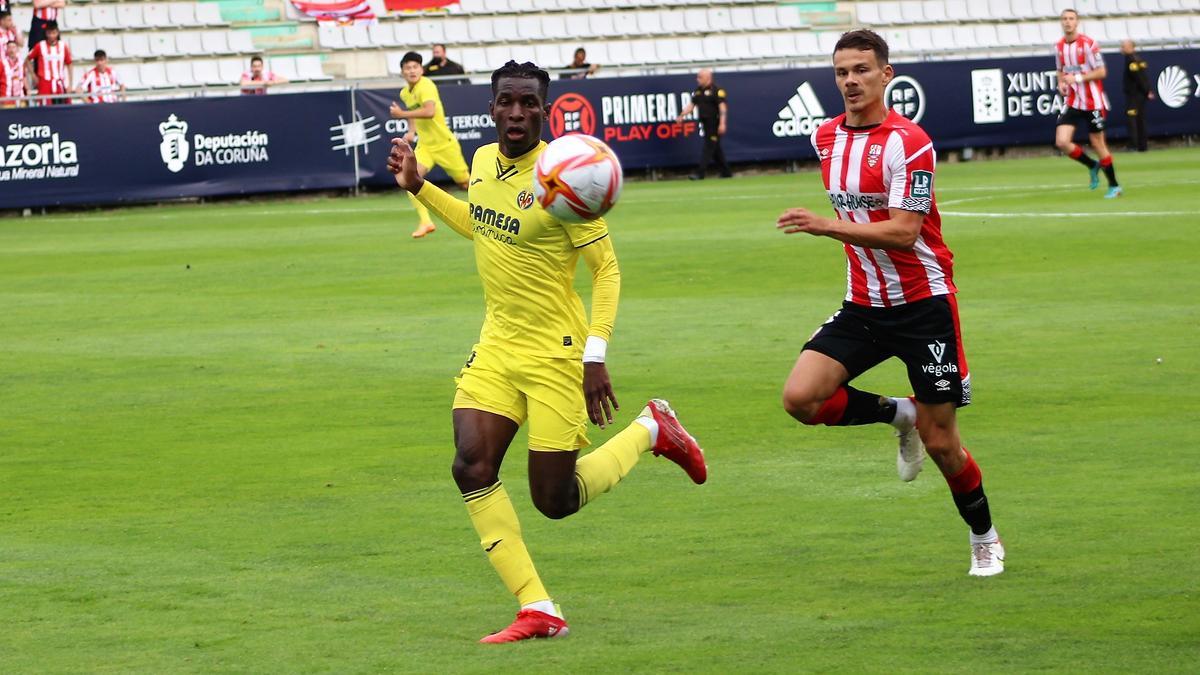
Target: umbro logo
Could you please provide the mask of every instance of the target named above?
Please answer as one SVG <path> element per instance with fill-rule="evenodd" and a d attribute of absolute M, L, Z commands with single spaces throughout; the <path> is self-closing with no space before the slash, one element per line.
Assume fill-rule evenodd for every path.
<path fill-rule="evenodd" d="M 777 137 L 792 137 L 811 136 L 820 125 L 830 120 L 815 93 L 810 83 L 805 82 L 797 87 L 796 91 L 787 102 L 786 106 L 779 111 L 777 120 L 772 127 L 772 132 Z"/>
<path fill-rule="evenodd" d="M 950 387 L 950 382 L 945 379 L 941 379 L 933 383 L 939 391 L 948 391 Z"/>
<path fill-rule="evenodd" d="M 938 363 L 942 362 L 945 352 L 946 344 L 936 340 L 932 343 L 927 345 L 933 356 Z"/>

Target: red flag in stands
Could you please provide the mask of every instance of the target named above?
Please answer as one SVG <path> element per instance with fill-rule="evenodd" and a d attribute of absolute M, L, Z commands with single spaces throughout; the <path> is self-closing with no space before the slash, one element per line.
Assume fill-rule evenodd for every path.
<path fill-rule="evenodd" d="M 373 22 L 377 15 L 372 6 L 373 2 L 369 0 L 290 0 L 292 6 L 304 14 L 314 18 L 320 22 L 336 22 L 342 24 L 347 24 L 360 21 Z"/>
<path fill-rule="evenodd" d="M 459 3 L 459 0 L 384 0 L 384 4 L 389 11 L 398 11 L 432 9 L 450 6 Z"/>

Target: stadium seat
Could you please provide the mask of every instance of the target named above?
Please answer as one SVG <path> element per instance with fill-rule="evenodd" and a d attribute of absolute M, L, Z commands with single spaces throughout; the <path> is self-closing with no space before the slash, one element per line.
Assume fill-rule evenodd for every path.
<path fill-rule="evenodd" d="M 679 39 L 679 45 L 681 60 L 685 62 L 701 62 L 706 60 L 706 56 L 703 50 L 702 42 L 699 38 L 690 37 Z"/>
<path fill-rule="evenodd" d="M 962 46 L 972 46 L 968 43 L 964 45 L 959 42 L 962 32 L 959 27 L 941 26 L 936 26 L 930 29 L 930 43 L 935 50 L 944 51 L 954 50 Z"/>
<path fill-rule="evenodd" d="M 667 32 L 672 35 L 684 35 L 688 30 L 688 25 L 684 21 L 684 15 L 682 11 L 676 10 L 662 10 L 662 32 Z M 775 7 L 767 7 L 774 16 L 775 11 Z M 774 22 L 774 17 L 771 21 Z"/>
<path fill-rule="evenodd" d="M 418 22 L 420 41 L 425 43 L 432 44 L 443 43 L 447 42 L 445 31 L 445 27 L 442 21 L 428 20 L 429 19 Z"/>
<path fill-rule="evenodd" d="M 394 26 L 391 22 L 378 22 L 368 26 L 368 36 L 371 44 L 378 46 L 395 46 L 401 43 L 395 39 Z"/>
<path fill-rule="evenodd" d="M 856 18 L 859 24 L 870 27 L 882 25 L 883 21 L 880 13 L 880 9 L 878 3 L 870 1 L 861 1 L 853 3 L 856 14 Z"/>
<path fill-rule="evenodd" d="M 680 51 L 679 43 L 676 39 L 667 38 L 657 40 L 656 52 L 660 61 L 666 63 L 674 63 L 683 61 Z"/>
<path fill-rule="evenodd" d="M 1146 41 L 1151 40 L 1153 36 L 1149 28 L 1148 21 L 1144 18 L 1131 18 L 1126 20 L 1126 24 L 1127 32 L 1126 37 L 1135 41 Z"/>
<path fill-rule="evenodd" d="M 321 47 L 329 49 L 342 49 L 346 48 L 342 27 L 331 23 L 320 23 L 317 28 L 318 34 L 318 41 Z"/>
<path fill-rule="evenodd" d="M 175 34 L 168 32 L 156 32 L 150 34 L 149 39 L 151 53 L 155 56 L 173 56 L 179 53 L 176 49 L 175 40 Z"/>
<path fill-rule="evenodd" d="M 1097 0 L 1097 10 L 1099 14 L 1106 16 L 1124 15 L 1132 13 L 1132 8 L 1126 5 L 1136 6 L 1136 4 L 1120 0 Z"/>
<path fill-rule="evenodd" d="M 997 30 L 995 24 L 980 24 L 972 27 L 972 40 L 976 45 L 999 46 L 1000 44 L 997 34 Z"/>
<path fill-rule="evenodd" d="M 512 58 L 510 45 L 495 45 L 484 48 L 486 62 L 486 66 L 485 70 L 493 70 L 499 67 Z"/>
<path fill-rule="evenodd" d="M 506 43 L 510 43 L 519 37 L 524 40 L 540 37 L 540 35 L 536 35 L 536 29 L 541 27 L 535 22 L 531 22 L 535 24 L 535 29 L 526 34 L 521 33 L 521 29 L 518 26 L 517 18 L 512 17 L 496 17 L 492 22 L 492 27 L 493 39 Z"/>
<path fill-rule="evenodd" d="M 651 39 L 637 39 L 628 41 L 628 48 L 635 62 L 640 64 L 653 63 L 658 63 L 659 59 L 656 48 L 656 41 Z"/>
<path fill-rule="evenodd" d="M 195 6 L 196 20 L 199 25 L 212 26 L 222 26 L 230 24 L 223 19 L 220 13 L 220 4 L 216 2 L 198 2 Z"/>
<path fill-rule="evenodd" d="M 386 64 L 387 72 L 392 75 L 399 75 L 402 73 L 401 62 L 404 52 L 396 51 L 386 52 L 384 56 Z"/>
<path fill-rule="evenodd" d="M 85 5 L 80 7 L 74 6 L 65 9 L 61 15 L 59 21 L 61 30 L 68 34 L 83 31 L 95 30 L 92 20 L 90 7 Z M 32 10 L 22 10 L 23 8 L 13 7 L 13 23 L 26 33 L 32 21 Z"/>
<path fill-rule="evenodd" d="M 197 20 L 196 13 L 196 4 L 184 2 L 173 2 L 168 4 L 168 14 L 174 27 L 189 27 L 203 25 Z"/>
<path fill-rule="evenodd" d="M 345 41 L 347 47 L 356 48 L 366 48 L 371 46 L 370 37 L 367 31 L 367 25 L 361 23 L 349 24 L 343 28 Z"/>
<path fill-rule="evenodd" d="M 965 0 L 946 0 L 945 5 L 945 16 L 949 21 L 965 22 L 969 21 L 973 18 Z"/>
<path fill-rule="evenodd" d="M 589 30 L 588 35 L 600 38 L 607 38 L 611 39 L 616 33 L 614 28 L 612 14 L 608 13 L 599 13 L 591 16 L 588 22 Z"/>
<path fill-rule="evenodd" d="M 611 47 L 609 43 L 599 42 L 587 46 L 589 62 L 603 64 L 616 62 L 617 50 Z M 562 62 L 564 66 L 572 62 L 573 57 L 574 47 L 570 45 L 565 45 Z"/>
<path fill-rule="evenodd" d="M 463 14 L 483 14 L 490 13 L 486 5 L 491 4 L 489 0 L 459 0 L 459 8 Z"/>
<path fill-rule="evenodd" d="M 756 44 L 762 44 L 758 51 L 761 55 L 770 57 L 781 58 L 790 58 L 798 55 L 796 44 L 796 36 L 790 32 L 786 33 L 772 33 L 766 41 L 756 36 Z"/>
<path fill-rule="evenodd" d="M 139 65 L 139 79 L 145 88 L 167 88 L 175 86 L 168 78 L 164 64 L 161 62 L 146 62 Z"/>
<path fill-rule="evenodd" d="M 1062 36 L 1061 25 L 1056 21 L 1045 21 L 1039 22 L 1041 39 L 1039 44 L 1046 45 L 1054 45 Z"/>
<path fill-rule="evenodd" d="M 416 21 L 402 21 L 398 22 L 392 22 L 394 37 L 397 45 L 419 44 L 425 42 L 421 39 L 420 30 L 420 23 Z M 439 43 L 441 40 L 430 40 L 428 44 Z"/>
<path fill-rule="evenodd" d="M 985 16 L 990 19 L 1000 21 L 1011 20 L 1015 17 L 1009 0 L 987 0 L 986 5 Z"/>
<path fill-rule="evenodd" d="M 758 5 L 753 8 L 754 19 L 756 27 L 763 30 L 775 30 L 779 28 L 778 23 L 778 16 L 774 5 Z M 681 23 L 679 29 L 671 32 L 681 33 L 685 31 Z"/>
<path fill-rule="evenodd" d="M 749 7 L 735 7 L 730 10 L 729 17 L 729 28 L 738 31 L 748 31 L 753 30 L 757 27 L 755 21 L 753 9 Z"/>
<path fill-rule="evenodd" d="M 149 40 L 149 35 L 144 32 L 131 31 L 125 33 L 121 36 L 123 53 L 128 57 L 137 58 L 148 58 L 153 55 L 150 49 Z M 78 37 L 72 43 L 73 49 L 78 49 Z"/>
<path fill-rule="evenodd" d="M 572 35 L 567 31 L 566 18 L 562 15 L 546 15 L 541 18 L 541 30 L 542 34 L 549 37 L 552 36 L 559 38 L 568 37 Z"/>
<path fill-rule="evenodd" d="M 295 56 L 296 67 L 298 78 L 304 80 L 315 81 L 329 80 L 333 78 L 324 72 L 320 55 L 310 55 Z"/>
<path fill-rule="evenodd" d="M 542 42 L 535 45 L 535 57 L 534 62 L 545 68 L 557 67 L 560 62 L 559 48 L 556 44 Z"/>
<path fill-rule="evenodd" d="M 78 34 L 66 40 L 73 54 L 73 59 L 92 61 L 96 47 L 96 38 L 90 35 Z"/>
<path fill-rule="evenodd" d="M 487 70 L 487 59 L 484 48 L 462 48 L 461 53 L 462 58 L 461 63 L 467 72 L 483 72 Z"/>
<path fill-rule="evenodd" d="M 996 26 L 996 40 L 995 45 L 1001 47 L 1013 47 L 1021 44 L 1021 37 L 1017 25 L 1013 24 L 1000 24 Z"/>
<path fill-rule="evenodd" d="M 888 43 L 890 51 L 897 53 L 907 53 L 911 51 L 929 51 L 939 48 L 933 45 L 920 45 L 914 49 L 908 38 L 908 30 L 903 28 L 887 28 L 880 31 L 884 38 Z"/>
<path fill-rule="evenodd" d="M 1171 28 L 1172 37 L 1181 40 L 1195 41 L 1197 36 L 1200 36 L 1200 16 L 1192 17 L 1190 22 L 1183 17 L 1173 20 L 1169 20 Z"/>
<path fill-rule="evenodd" d="M 715 30 L 728 31 L 731 26 L 730 10 L 726 7 L 712 7 L 707 10 L 707 15 L 708 25 Z"/>
<path fill-rule="evenodd" d="M 236 84 L 240 83 L 242 75 L 247 69 L 246 65 L 240 59 L 228 58 L 218 59 L 217 63 L 222 81 L 229 84 Z"/>
<path fill-rule="evenodd" d="M 144 24 L 143 13 L 143 5 L 139 3 L 123 3 L 116 6 L 117 27 L 127 30 L 132 30 L 140 28 Z"/>
<path fill-rule="evenodd" d="M 458 18 L 449 18 L 442 21 L 444 32 L 444 40 L 452 44 L 467 44 L 472 41 L 469 34 L 467 20 Z"/>
<path fill-rule="evenodd" d="M 144 25 L 148 27 L 162 28 L 171 26 L 171 22 L 169 14 L 169 9 L 166 3 L 158 2 L 146 3 L 143 9 Z"/>
<path fill-rule="evenodd" d="M 1099 12 L 1097 0 L 1078 0 L 1070 4 L 1075 9 L 1076 9 L 1081 17 L 1095 17 Z"/>
<path fill-rule="evenodd" d="M 1020 44 L 1030 46 L 1038 46 L 1043 45 L 1043 40 L 1040 25 L 1035 23 L 1022 23 L 1017 25 Z"/>
<path fill-rule="evenodd" d="M 104 3 L 89 6 L 92 26 L 98 30 L 113 30 L 121 27 L 115 5 Z"/>
<path fill-rule="evenodd" d="M 818 46 L 817 55 L 832 55 L 837 42 L 841 34 L 837 31 L 823 31 L 817 34 Z"/>
<path fill-rule="evenodd" d="M 231 53 L 226 32 L 221 30 L 207 30 L 199 32 L 201 42 L 204 53 L 215 55 L 221 55 Z"/>
<path fill-rule="evenodd" d="M 933 50 L 932 43 L 932 36 L 929 28 L 919 27 L 915 27 L 904 30 L 907 34 L 906 38 L 909 50 L 917 52 Z"/>
<path fill-rule="evenodd" d="M 657 35 L 666 32 L 670 32 L 664 29 L 662 15 L 656 10 L 644 10 L 642 11 L 634 12 L 639 34 L 650 35 Z"/>
<path fill-rule="evenodd" d="M 196 80 L 194 76 L 192 64 L 191 60 L 175 60 L 166 62 L 165 67 L 165 73 L 168 81 L 172 86 L 183 87 L 188 87 L 200 84 Z"/>
<path fill-rule="evenodd" d="M 527 13 L 536 11 L 534 0 L 509 0 L 509 7 L 512 12 L 517 13 Z"/>
<path fill-rule="evenodd" d="M 885 0 L 878 3 L 878 10 L 879 20 L 882 24 L 892 26 L 905 23 L 899 2 Z"/>
<path fill-rule="evenodd" d="M 103 49 L 107 54 L 110 59 L 120 59 L 126 57 L 124 50 L 121 37 L 110 34 L 100 34 L 96 36 L 96 49 Z"/>
<path fill-rule="evenodd" d="M 613 21 L 614 35 L 620 35 L 631 36 L 640 34 L 636 13 L 632 12 L 617 12 L 612 15 Z"/>
<path fill-rule="evenodd" d="M 808 24 L 800 12 L 798 7 L 794 5 L 780 5 L 777 9 L 777 13 L 779 20 L 779 26 L 786 29 L 793 29 L 806 28 Z"/>
<path fill-rule="evenodd" d="M 1041 13 L 1034 9 L 1034 5 L 1033 0 L 1012 0 L 1010 4 L 1013 18 L 1020 19 L 1032 19 L 1041 17 Z"/>
<path fill-rule="evenodd" d="M 208 53 L 204 47 L 202 41 L 202 37 L 199 31 L 183 31 L 176 34 L 176 49 L 177 53 L 196 56 Z"/>
<path fill-rule="evenodd" d="M 508 58 L 517 61 L 518 63 L 527 62 L 535 62 L 536 52 L 534 45 L 526 43 L 512 46 Z"/>
<path fill-rule="evenodd" d="M 707 13 L 704 9 L 684 9 L 684 24 L 687 32 L 692 33 L 706 33 L 710 30 Z"/>
<path fill-rule="evenodd" d="M 254 44 L 252 35 L 246 30 L 235 29 L 226 31 L 225 33 L 228 43 L 229 51 L 234 53 L 247 54 L 254 54 L 260 51 Z"/>
<path fill-rule="evenodd" d="M 1109 44 L 1109 29 L 1111 25 L 1115 30 L 1115 35 L 1125 36 L 1124 21 L 1115 19 L 1111 20 L 1098 19 L 1090 21 L 1082 26 L 1083 32 L 1091 37 L 1102 45 Z M 1115 23 L 1119 21 L 1119 25 Z"/>
<path fill-rule="evenodd" d="M 796 54 L 803 56 L 814 56 L 831 54 L 832 49 L 828 52 L 824 51 L 817 35 L 810 32 L 802 32 L 794 35 L 796 46 Z"/>
<path fill-rule="evenodd" d="M 139 72 L 136 64 L 117 64 L 112 67 L 128 90 L 133 90 L 145 88 L 140 79 Z"/>
<path fill-rule="evenodd" d="M 904 22 L 910 24 L 919 24 L 927 21 L 923 11 L 921 2 L 914 0 L 900 3 L 901 14 Z"/>
<path fill-rule="evenodd" d="M 1169 18 L 1163 17 L 1156 17 L 1148 19 L 1148 26 L 1151 39 L 1158 41 L 1169 41 L 1176 37 L 1172 29 L 1172 22 Z"/>
<path fill-rule="evenodd" d="M 489 17 L 471 17 L 466 20 L 467 24 L 467 32 L 470 42 L 481 43 L 486 43 L 496 41 L 496 36 L 493 27 L 493 19 Z"/>
<path fill-rule="evenodd" d="M 267 66 L 270 71 L 290 81 L 299 79 L 298 76 L 294 59 L 291 57 L 271 57 Z"/>
<path fill-rule="evenodd" d="M 214 86 L 219 85 L 226 84 L 226 82 L 221 76 L 217 61 L 210 59 L 202 59 L 192 62 L 193 80 L 199 84 Z"/>
<path fill-rule="evenodd" d="M 922 7 L 922 13 L 926 21 L 933 23 L 940 23 L 947 20 L 946 7 L 943 0 L 925 0 L 921 3 Z"/>

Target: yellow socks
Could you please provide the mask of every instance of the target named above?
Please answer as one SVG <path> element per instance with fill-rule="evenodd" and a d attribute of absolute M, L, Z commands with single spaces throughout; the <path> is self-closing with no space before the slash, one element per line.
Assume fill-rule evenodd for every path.
<path fill-rule="evenodd" d="M 431 224 L 433 222 L 430 215 L 428 208 L 417 199 L 415 195 L 407 193 L 409 198 L 413 205 L 418 215 L 419 225 Z"/>
<path fill-rule="evenodd" d="M 579 487 L 581 508 L 591 500 L 613 488 L 633 467 L 639 460 L 641 455 L 651 448 L 651 432 L 642 424 L 635 421 L 600 447 L 578 460 L 576 464 L 576 480 Z"/>
<path fill-rule="evenodd" d="M 480 537 L 481 545 L 487 554 L 489 561 L 496 570 L 509 591 L 515 595 L 522 606 L 550 598 L 537 574 L 532 561 L 523 541 L 517 515 L 502 483 L 498 481 L 492 486 L 463 495 L 471 521 Z"/>

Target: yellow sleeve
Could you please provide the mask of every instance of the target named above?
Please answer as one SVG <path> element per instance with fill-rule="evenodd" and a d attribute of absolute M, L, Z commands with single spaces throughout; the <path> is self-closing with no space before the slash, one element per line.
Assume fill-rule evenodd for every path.
<path fill-rule="evenodd" d="M 435 213 L 442 221 L 467 239 L 473 239 L 473 234 L 470 223 L 469 208 L 467 203 L 452 196 L 429 181 L 425 181 L 422 187 L 415 196 L 423 204 Z"/>
<path fill-rule="evenodd" d="M 616 316 L 620 290 L 620 271 L 611 239 L 606 235 L 600 239 L 583 246 L 580 250 L 585 261 L 592 274 L 592 302 L 589 335 L 600 337 L 607 341 L 611 339 Z"/>

